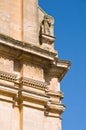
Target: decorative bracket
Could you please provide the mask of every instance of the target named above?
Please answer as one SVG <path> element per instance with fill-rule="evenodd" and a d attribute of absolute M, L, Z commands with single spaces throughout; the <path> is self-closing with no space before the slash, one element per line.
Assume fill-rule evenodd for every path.
<path fill-rule="evenodd" d="M 20 106 L 23 102 L 22 90 L 20 88 L 18 92 L 13 99 L 13 109 L 16 105 Z"/>

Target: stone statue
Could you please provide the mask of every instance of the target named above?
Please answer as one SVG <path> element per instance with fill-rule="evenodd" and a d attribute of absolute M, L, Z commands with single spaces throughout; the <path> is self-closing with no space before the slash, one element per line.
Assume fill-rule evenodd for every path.
<path fill-rule="evenodd" d="M 44 15 L 44 18 L 41 24 L 40 30 L 42 34 L 45 34 L 50 35 L 51 34 L 50 30 L 51 24 L 49 17 L 46 15 Z"/>
<path fill-rule="evenodd" d="M 53 35 L 54 35 L 53 31 L 53 27 L 54 21 L 53 17 L 52 17 L 48 15 L 44 15 L 43 19 L 40 25 L 39 38 L 39 43 L 47 48 L 53 47 L 49 45 L 53 44 L 54 40 L 55 39 Z M 44 45 L 45 44 L 47 45 Z"/>

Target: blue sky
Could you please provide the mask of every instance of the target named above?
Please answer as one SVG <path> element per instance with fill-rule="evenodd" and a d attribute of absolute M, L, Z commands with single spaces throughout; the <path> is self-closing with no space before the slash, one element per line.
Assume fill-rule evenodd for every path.
<path fill-rule="evenodd" d="M 62 116 L 63 117 L 62 126 L 63 130 L 86 130 L 86 56 L 85 58 L 86 54 L 86 0 L 39 0 L 39 4 L 46 12 L 54 17 L 55 21 L 55 34 L 56 38 L 55 45 L 55 49 L 58 50 L 59 56 L 60 59 L 69 60 L 72 62 L 72 65 L 69 71 L 61 82 L 61 89 L 64 93 L 65 97 L 62 102 L 67 106 L 66 110 Z"/>

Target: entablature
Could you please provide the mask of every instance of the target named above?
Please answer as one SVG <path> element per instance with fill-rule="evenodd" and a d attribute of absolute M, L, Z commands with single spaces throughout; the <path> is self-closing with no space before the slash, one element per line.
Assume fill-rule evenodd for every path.
<path fill-rule="evenodd" d="M 6 46 L 9 47 L 10 47 L 10 51 L 12 54 L 11 49 L 12 47 L 12 51 L 14 49 L 16 49 L 15 52 L 13 51 L 15 53 L 15 57 L 17 53 L 17 57 L 22 57 L 22 54 L 27 54 L 25 55 L 31 54 L 39 57 L 40 58 L 46 59 L 52 61 L 53 61 L 54 57 L 57 55 L 57 51 L 52 52 L 47 50 L 45 50 L 36 45 L 30 44 L 32 43 L 27 43 L 23 41 L 19 41 L 12 38 L 8 36 L 6 36 L 2 34 L 0 34 L 0 44 L 5 46 L 6 47 L 2 47 L 0 50 L 2 51 L 6 51 L 7 54 Z"/>

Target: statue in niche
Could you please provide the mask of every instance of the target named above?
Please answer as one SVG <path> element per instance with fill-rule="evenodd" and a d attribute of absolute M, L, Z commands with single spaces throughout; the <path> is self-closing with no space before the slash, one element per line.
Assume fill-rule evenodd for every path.
<path fill-rule="evenodd" d="M 53 35 L 53 29 L 54 19 L 51 17 L 47 15 L 44 15 L 44 17 L 40 25 L 39 38 L 39 42 L 41 45 L 44 44 L 42 45 L 46 44 L 46 47 L 47 45 L 52 43 Z"/>
<path fill-rule="evenodd" d="M 49 17 L 50 16 L 44 15 L 44 18 L 41 24 L 40 28 L 40 32 L 41 34 L 45 34 L 50 35 L 51 34 L 50 30 L 51 24 Z"/>

